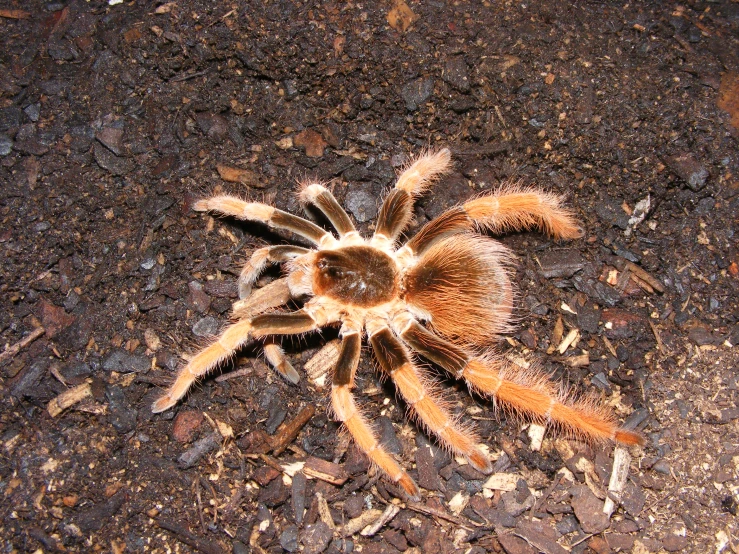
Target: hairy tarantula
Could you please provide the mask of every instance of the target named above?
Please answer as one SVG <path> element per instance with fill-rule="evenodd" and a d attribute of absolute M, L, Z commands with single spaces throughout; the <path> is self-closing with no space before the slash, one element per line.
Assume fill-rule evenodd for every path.
<path fill-rule="evenodd" d="M 269 263 L 286 263 L 287 275 L 255 292 L 253 296 L 270 287 L 273 292 L 234 312 L 236 320 L 182 368 L 170 388 L 152 407 L 154 413 L 167 410 L 186 394 L 192 383 L 218 366 L 249 341 L 277 335 L 299 334 L 340 323 L 341 350 L 330 374 L 333 415 L 346 427 L 362 451 L 413 498 L 420 494 L 415 482 L 379 442 L 374 430 L 351 396 L 365 332 L 381 369 L 392 381 L 414 416 L 441 444 L 486 474 L 491 471 L 491 462 L 479 446 L 474 431 L 450 412 L 433 377 L 417 361 L 418 356 L 446 370 L 454 378 L 464 380 L 471 389 L 508 409 L 528 415 L 534 421 L 553 424 L 575 435 L 597 441 L 612 440 L 629 445 L 642 443 L 641 435 L 619 427 L 612 414 L 592 401 L 570 399 L 542 375 L 504 361 L 491 350 L 491 343 L 508 330 L 513 303 L 513 288 L 508 274 L 513 255 L 505 246 L 477 231 L 500 232 L 538 227 L 555 238 L 572 239 L 583 235 L 569 211 L 561 206 L 561 197 L 535 189 L 504 188 L 454 207 L 423 226 L 416 235 L 399 248 L 395 243 L 412 218 L 414 200 L 437 178 L 451 170 L 451 156 L 448 149 L 422 154 L 403 172 L 382 205 L 373 237 L 361 238 L 350 218 L 327 189 L 317 183 L 302 187 L 299 199 L 319 209 L 338 232 L 338 238 L 313 223 L 262 203 L 250 203 L 232 196 L 217 196 L 197 201 L 194 210 L 216 212 L 292 232 L 315 245 L 313 249 L 284 245 L 256 249 L 238 279 L 245 292 Z M 266 359 L 293 383 L 299 378 L 278 345 L 265 343 Z M 289 298 L 306 298 L 302 309 L 289 313 L 263 313 L 288 302 Z"/>

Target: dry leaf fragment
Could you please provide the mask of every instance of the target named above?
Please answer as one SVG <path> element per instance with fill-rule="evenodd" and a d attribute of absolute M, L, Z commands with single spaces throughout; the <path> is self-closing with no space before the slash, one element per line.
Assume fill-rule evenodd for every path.
<path fill-rule="evenodd" d="M 28 12 L 23 10 L 15 9 L 0 9 L 0 17 L 11 19 L 23 19 L 28 18 L 32 15 Z"/>
<path fill-rule="evenodd" d="M 318 132 L 308 129 L 307 129 L 295 136 L 294 141 L 295 146 L 304 148 L 306 155 L 312 158 L 319 158 L 323 156 L 324 150 L 327 145 L 322 136 Z"/>
<path fill-rule="evenodd" d="M 263 188 L 264 184 L 260 182 L 258 175 L 254 172 L 249 170 L 218 164 L 217 169 L 220 177 L 227 182 L 236 182 L 248 186 L 256 188 Z"/>
<path fill-rule="evenodd" d="M 415 22 L 418 17 L 403 0 L 396 0 L 396 1 L 393 7 L 388 13 L 387 20 L 390 27 L 397 31 L 406 32 L 411 25 Z"/>

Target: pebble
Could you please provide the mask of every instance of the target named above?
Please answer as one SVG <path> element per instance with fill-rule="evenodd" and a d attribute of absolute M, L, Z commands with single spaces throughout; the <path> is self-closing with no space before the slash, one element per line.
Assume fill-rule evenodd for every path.
<path fill-rule="evenodd" d="M 177 442 L 187 443 L 191 442 L 194 438 L 197 430 L 204 420 L 204 416 L 202 412 L 194 410 L 182 410 L 175 416 L 172 427 L 172 436 Z"/>
<path fill-rule="evenodd" d="M 699 191 L 704 187 L 709 176 L 709 172 L 695 157 L 692 153 L 683 153 L 666 159 L 667 163 L 671 170 L 687 183 L 688 187 L 694 191 Z"/>
<path fill-rule="evenodd" d="M 427 101 L 433 93 L 434 85 L 433 79 L 429 78 L 420 78 L 406 84 L 401 90 L 401 96 L 408 111 L 416 111 L 420 105 Z"/>
<path fill-rule="evenodd" d="M 279 539 L 280 545 L 285 551 L 290 552 L 294 552 L 298 551 L 299 547 L 298 540 L 298 527 L 294 525 L 287 525 L 282 532 Z"/>
<path fill-rule="evenodd" d="M 462 56 L 455 56 L 447 59 L 442 74 L 443 80 L 461 92 L 466 93 L 470 91 L 470 82 L 468 66 Z"/>
<path fill-rule="evenodd" d="M 14 141 L 7 136 L 3 134 L 0 134 L 0 156 L 6 156 L 12 152 Z"/>
<path fill-rule="evenodd" d="M 100 167 L 115 176 L 122 176 L 126 175 L 134 170 L 134 165 L 133 161 L 127 158 L 117 156 L 102 144 L 96 143 L 93 148 L 93 152 L 95 160 Z"/>
<path fill-rule="evenodd" d="M 119 127 L 103 127 L 96 133 L 95 138 L 110 150 L 117 156 L 121 156 L 124 154 L 122 146 L 122 142 L 124 131 L 124 129 Z"/>
<path fill-rule="evenodd" d="M 122 349 L 115 349 L 103 360 L 103 369 L 109 372 L 130 373 L 128 372 L 145 373 L 150 369 L 151 364 L 148 357 L 142 354 L 132 354 Z"/>
<path fill-rule="evenodd" d="M 217 334 L 219 326 L 218 320 L 211 316 L 207 316 L 202 318 L 193 326 L 192 330 L 195 335 L 201 337 L 208 337 Z"/>
<path fill-rule="evenodd" d="M 343 509 L 345 514 L 347 518 L 352 519 L 358 517 L 364 510 L 364 501 L 363 497 L 357 495 L 353 495 L 345 500 Z M 419 482 L 420 486 L 424 486 Z"/>
<path fill-rule="evenodd" d="M 35 103 L 27 106 L 23 111 L 32 122 L 37 122 L 40 116 L 40 103 Z"/>
<path fill-rule="evenodd" d="M 333 536 L 332 530 L 322 521 L 318 521 L 317 523 L 306 526 L 300 533 L 300 541 L 304 547 L 303 554 L 319 554 L 327 548 Z"/>
<path fill-rule="evenodd" d="M 571 250 L 547 251 L 538 256 L 542 274 L 546 278 L 567 278 L 582 270 L 585 265 L 585 261 L 581 254 L 577 250 L 569 249 Z"/>
<path fill-rule="evenodd" d="M 345 203 L 346 207 L 358 222 L 363 223 L 374 219 L 378 214 L 377 199 L 373 195 L 364 190 L 359 189 L 348 192 L 346 196 Z"/>
<path fill-rule="evenodd" d="M 132 408 L 129 404 L 121 387 L 114 385 L 109 385 L 106 389 L 105 394 L 108 404 L 108 421 L 116 430 L 119 434 L 125 434 L 134 430 L 136 426 L 138 413 L 136 409 Z"/>
<path fill-rule="evenodd" d="M 206 313 L 210 307 L 211 299 L 209 295 L 205 292 L 202 284 L 197 281 L 191 281 L 188 285 L 189 293 L 187 299 L 188 305 L 198 312 L 202 314 Z"/>
<path fill-rule="evenodd" d="M 223 116 L 216 114 L 202 112 L 195 115 L 195 119 L 198 125 L 205 134 L 214 142 L 218 143 L 222 142 L 228 134 L 229 128 L 229 123 Z"/>

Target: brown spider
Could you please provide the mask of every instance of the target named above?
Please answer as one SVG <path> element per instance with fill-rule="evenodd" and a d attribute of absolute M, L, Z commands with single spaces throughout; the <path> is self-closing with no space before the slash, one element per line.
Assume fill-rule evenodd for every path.
<path fill-rule="evenodd" d="M 339 239 L 315 224 L 262 203 L 252 203 L 230 196 L 217 196 L 197 201 L 194 210 L 215 212 L 293 232 L 316 245 L 315 249 L 284 245 L 257 249 L 240 274 L 240 288 L 245 294 L 268 263 L 286 263 L 287 276 L 253 293 L 260 298 L 233 313 L 237 321 L 225 329 L 212 344 L 198 353 L 183 367 L 167 392 L 152 405 L 154 413 L 167 410 L 186 394 L 192 383 L 221 364 L 249 341 L 276 335 L 301 334 L 340 322 L 341 349 L 331 373 L 333 415 L 347 428 L 362 451 L 413 498 L 420 494 L 415 482 L 379 442 L 375 432 L 351 395 L 365 331 L 381 369 L 393 382 L 414 416 L 441 444 L 486 474 L 492 470 L 489 458 L 477 445 L 478 438 L 472 429 L 450 413 L 436 382 L 417 362 L 415 353 L 462 380 L 473 390 L 511 410 L 526 414 L 536 422 L 551 423 L 577 436 L 597 441 L 611 440 L 630 445 L 642 443 L 640 434 L 620 428 L 611 413 L 591 401 L 570 399 L 542 375 L 505 362 L 491 350 L 491 343 L 508 329 L 514 295 L 508 269 L 513 256 L 504 245 L 476 231 L 500 232 L 537 227 L 556 238 L 572 239 L 583 235 L 570 212 L 562 207 L 560 197 L 536 189 L 504 188 L 450 209 L 428 223 L 404 245 L 396 248 L 396 241 L 411 220 L 414 198 L 425 191 L 432 181 L 451 170 L 451 156 L 447 149 L 421 155 L 403 172 L 381 207 L 374 236 L 368 240 L 360 236 L 349 217 L 326 188 L 316 183 L 302 187 L 299 199 L 318 208 L 338 232 Z M 288 380 L 297 381 L 298 376 L 277 344 L 265 344 L 266 357 Z M 290 298 L 306 298 L 303 308 L 291 313 L 261 313 L 286 303 Z M 258 295 L 269 286 L 271 293 Z"/>

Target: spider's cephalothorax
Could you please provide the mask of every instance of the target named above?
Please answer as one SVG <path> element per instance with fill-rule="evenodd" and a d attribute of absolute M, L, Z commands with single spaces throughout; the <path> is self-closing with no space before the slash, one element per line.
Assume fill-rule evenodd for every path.
<path fill-rule="evenodd" d="M 420 156 L 404 171 L 382 205 L 373 237 L 364 239 L 328 190 L 313 183 L 301 189 L 301 200 L 318 208 L 338 232 L 338 238 L 311 222 L 261 203 L 250 203 L 231 196 L 217 196 L 196 202 L 195 210 L 217 212 L 293 232 L 316 246 L 312 249 L 286 245 L 258 248 L 244 267 L 238 283 L 243 299 L 233 312 L 237 321 L 225 329 L 210 346 L 200 351 L 181 369 L 170 389 L 152 406 L 155 413 L 168 409 L 184 396 L 194 381 L 231 357 L 241 346 L 255 339 L 313 331 L 327 325 L 340 324 L 341 348 L 330 370 L 332 410 L 370 459 L 411 496 L 419 496 L 418 486 L 378 441 L 374 429 L 358 409 L 352 396 L 363 336 L 367 335 L 380 367 L 393 382 L 415 418 L 449 450 L 466 458 L 476 469 L 490 473 L 491 461 L 478 446 L 474 430 L 450 412 L 432 375 L 419 364 L 414 353 L 441 368 L 482 395 L 493 399 L 500 405 L 542 423 L 550 423 L 574 435 L 596 441 L 611 440 L 634 445 L 643 439 L 636 433 L 618 427 L 612 414 L 592 401 L 567 398 L 562 390 L 533 370 L 525 370 L 496 356 L 490 344 L 509 327 L 514 292 L 507 272 L 513 256 L 501 243 L 479 233 L 483 230 L 497 232 L 537 227 L 556 238 L 573 239 L 583 234 L 558 196 L 535 189 L 508 186 L 455 207 L 423 226 L 416 235 L 401 247 L 395 243 L 412 218 L 414 198 L 451 167 L 450 152 L 445 149 Z M 278 345 L 272 339 L 264 344 L 266 357 L 272 365 L 293 383 L 300 379 Z M 268 263 L 285 263 L 287 275 L 250 295 L 251 286 Z M 292 298 L 304 300 L 303 308 L 295 312 L 271 312 Z"/>

